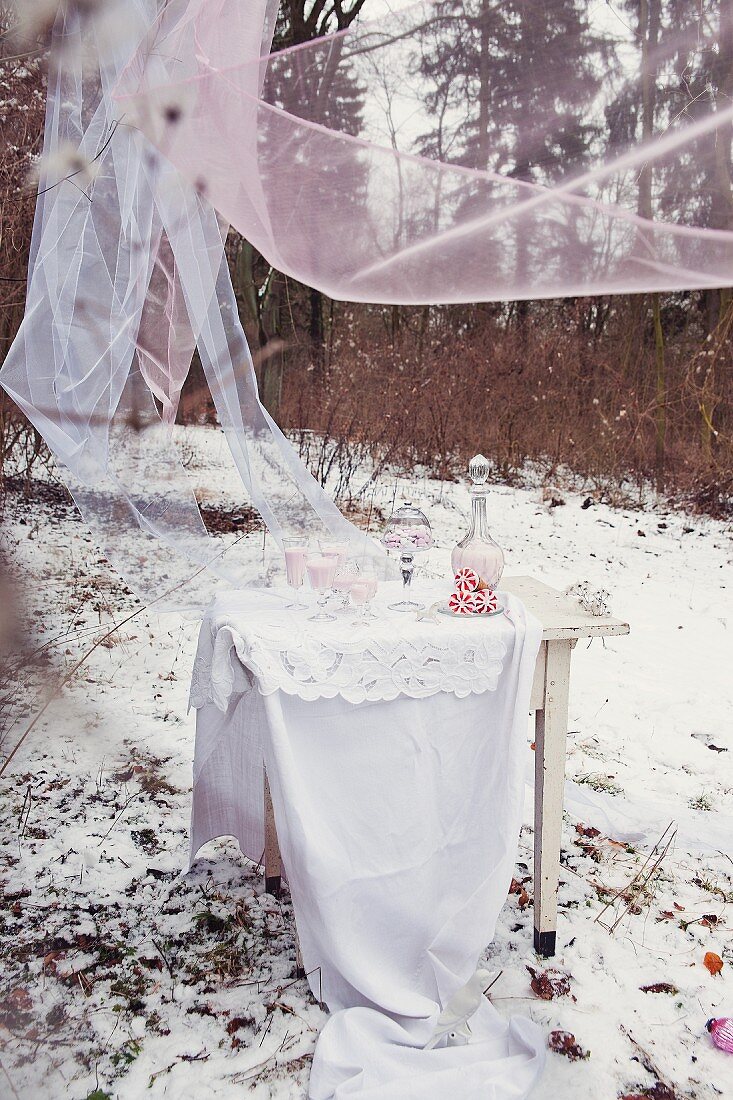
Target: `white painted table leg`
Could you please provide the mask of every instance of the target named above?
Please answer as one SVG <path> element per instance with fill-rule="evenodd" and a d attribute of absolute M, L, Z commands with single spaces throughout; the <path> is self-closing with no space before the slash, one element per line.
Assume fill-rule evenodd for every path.
<path fill-rule="evenodd" d="M 547 641 L 547 650 L 543 709 L 537 709 L 535 720 L 535 823 L 534 846 L 534 947 L 541 956 L 549 957 L 556 953 L 557 893 L 559 878 L 568 710 L 568 699 L 571 655 L 575 639 Z"/>
<path fill-rule="evenodd" d="M 265 842 L 264 857 L 265 879 L 265 888 L 266 892 L 278 897 L 281 889 L 281 857 L 275 822 L 274 813 L 267 774 L 265 770 L 264 775 L 264 822 Z"/>

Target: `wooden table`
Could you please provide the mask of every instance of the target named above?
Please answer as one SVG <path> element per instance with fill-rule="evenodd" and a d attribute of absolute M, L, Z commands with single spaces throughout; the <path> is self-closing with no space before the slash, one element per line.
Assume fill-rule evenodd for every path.
<path fill-rule="evenodd" d="M 542 640 L 536 664 L 529 708 L 535 715 L 534 898 L 534 947 L 541 956 L 552 957 L 556 950 L 557 893 L 559 879 L 571 654 L 579 639 L 629 634 L 629 624 L 608 616 L 598 617 L 583 610 L 575 600 L 531 577 L 503 577 L 501 588 L 518 596 L 543 626 Z M 268 785 L 265 777 L 265 865 L 266 891 L 277 894 L 280 887 L 281 861 Z"/>
<path fill-rule="evenodd" d="M 543 626 L 542 642 L 537 660 L 529 708 L 535 713 L 534 877 L 534 947 L 544 957 L 554 956 L 556 947 L 557 893 L 559 879 L 571 654 L 579 639 L 629 634 L 629 624 L 608 616 L 598 617 L 583 610 L 575 600 L 531 577 L 504 577 L 500 587 L 518 596 Z"/>

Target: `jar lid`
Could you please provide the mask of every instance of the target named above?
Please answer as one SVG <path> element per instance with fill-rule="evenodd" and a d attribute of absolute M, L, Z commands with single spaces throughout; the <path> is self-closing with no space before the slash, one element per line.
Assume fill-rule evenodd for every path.
<path fill-rule="evenodd" d="M 427 517 L 417 506 L 413 505 L 411 501 L 406 500 L 397 508 L 393 512 L 388 522 L 391 523 L 395 521 L 401 522 L 407 520 L 415 521 L 429 525 Z"/>

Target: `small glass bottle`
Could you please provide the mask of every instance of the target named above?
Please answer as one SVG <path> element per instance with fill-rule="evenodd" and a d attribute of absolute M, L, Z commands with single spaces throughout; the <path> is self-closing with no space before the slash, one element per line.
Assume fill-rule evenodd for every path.
<path fill-rule="evenodd" d="M 486 503 L 489 489 L 486 483 L 489 471 L 488 459 L 479 454 L 472 459 L 469 465 L 469 472 L 472 482 L 471 490 L 472 518 L 469 533 L 453 549 L 451 557 L 452 570 L 454 575 L 461 569 L 470 568 L 478 574 L 481 588 L 493 592 L 498 585 L 504 568 L 504 555 L 502 550 L 491 536 L 488 525 Z"/>

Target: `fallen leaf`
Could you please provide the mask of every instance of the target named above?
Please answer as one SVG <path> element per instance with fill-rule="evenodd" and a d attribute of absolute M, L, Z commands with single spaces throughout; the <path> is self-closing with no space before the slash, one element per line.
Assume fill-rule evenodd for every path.
<path fill-rule="evenodd" d="M 685 911 L 685 907 L 675 902 L 674 905 L 675 910 L 679 912 L 681 912 Z"/>
<path fill-rule="evenodd" d="M 61 1025 L 66 1020 L 66 1011 L 63 1004 L 59 1003 L 50 1009 L 46 1016 L 46 1022 L 49 1027 L 55 1028 Z"/>
<path fill-rule="evenodd" d="M 555 1030 L 549 1033 L 548 1042 L 550 1049 L 567 1057 L 571 1061 L 590 1058 L 590 1052 L 583 1050 L 577 1042 L 574 1035 L 569 1032 L 561 1030 Z"/>
<path fill-rule="evenodd" d="M 527 965 L 527 970 L 532 975 L 531 986 L 534 993 L 543 1000 L 551 1000 L 559 996 L 567 995 L 570 991 L 570 976 L 558 970 L 552 968 L 545 971 L 537 971 Z"/>
<path fill-rule="evenodd" d="M 235 1049 L 241 1046 L 245 1043 L 245 1039 L 238 1036 L 240 1031 L 253 1028 L 255 1021 L 249 1017 L 234 1017 L 226 1024 L 226 1029 L 231 1038 L 231 1046 Z"/>
<path fill-rule="evenodd" d="M 51 950 L 44 955 L 43 960 L 43 968 L 46 973 L 55 974 L 57 969 L 56 965 L 56 961 L 65 957 L 63 952 L 59 950 Z"/>
<path fill-rule="evenodd" d="M 525 909 L 531 900 L 528 893 L 521 882 L 513 878 L 511 881 L 509 892 L 510 895 L 517 895 L 520 909 Z"/>
<path fill-rule="evenodd" d="M 19 1011 L 26 1011 L 32 1008 L 32 999 L 30 994 L 27 989 L 21 987 L 17 987 L 10 992 L 5 1000 L 5 1004 Z"/>
<path fill-rule="evenodd" d="M 3 890 L 2 898 L 0 898 L 0 903 L 4 905 L 5 904 L 15 902 L 21 899 L 26 898 L 31 896 L 31 890 L 27 888 L 20 889 L 22 890 L 5 893 Z"/>
<path fill-rule="evenodd" d="M 714 976 L 721 972 L 723 965 L 721 958 L 715 952 L 707 952 L 704 957 L 703 963 L 711 975 Z"/>
<path fill-rule="evenodd" d="M 654 1085 L 641 1093 L 634 1092 L 634 1093 L 625 1094 L 618 1099 L 620 1100 L 678 1100 L 677 1096 L 671 1088 L 657 1080 Z"/>
<path fill-rule="evenodd" d="M 226 1028 L 228 1034 L 231 1035 L 235 1034 L 239 1030 L 249 1028 L 252 1026 L 252 1019 L 243 1017 L 234 1017 L 227 1023 Z"/>
<path fill-rule="evenodd" d="M 673 920 L 675 915 L 673 911 L 660 911 L 660 912 L 656 919 L 658 923 L 663 920 Z"/>
<path fill-rule="evenodd" d="M 157 956 L 147 958 L 141 958 L 140 961 L 141 965 L 149 969 L 160 971 L 163 969 L 163 961 Z"/>
<path fill-rule="evenodd" d="M 593 827 L 587 826 L 581 823 L 575 824 L 575 829 L 578 834 L 585 837 L 594 838 L 601 835 L 599 830 Z"/>
<path fill-rule="evenodd" d="M 666 993 L 674 995 L 678 994 L 678 989 L 673 984 L 666 982 L 653 983 L 653 984 L 640 987 L 640 990 L 646 993 Z"/>
<path fill-rule="evenodd" d="M 671 1087 L 660 1081 L 656 1081 L 654 1085 L 646 1091 L 647 1100 L 678 1100 L 677 1095 Z"/>
<path fill-rule="evenodd" d="M 0 1027 L 16 1032 L 20 1029 L 29 1027 L 33 1018 L 30 1012 L 32 1005 L 32 998 L 26 988 L 16 987 L 0 1002 Z"/>

